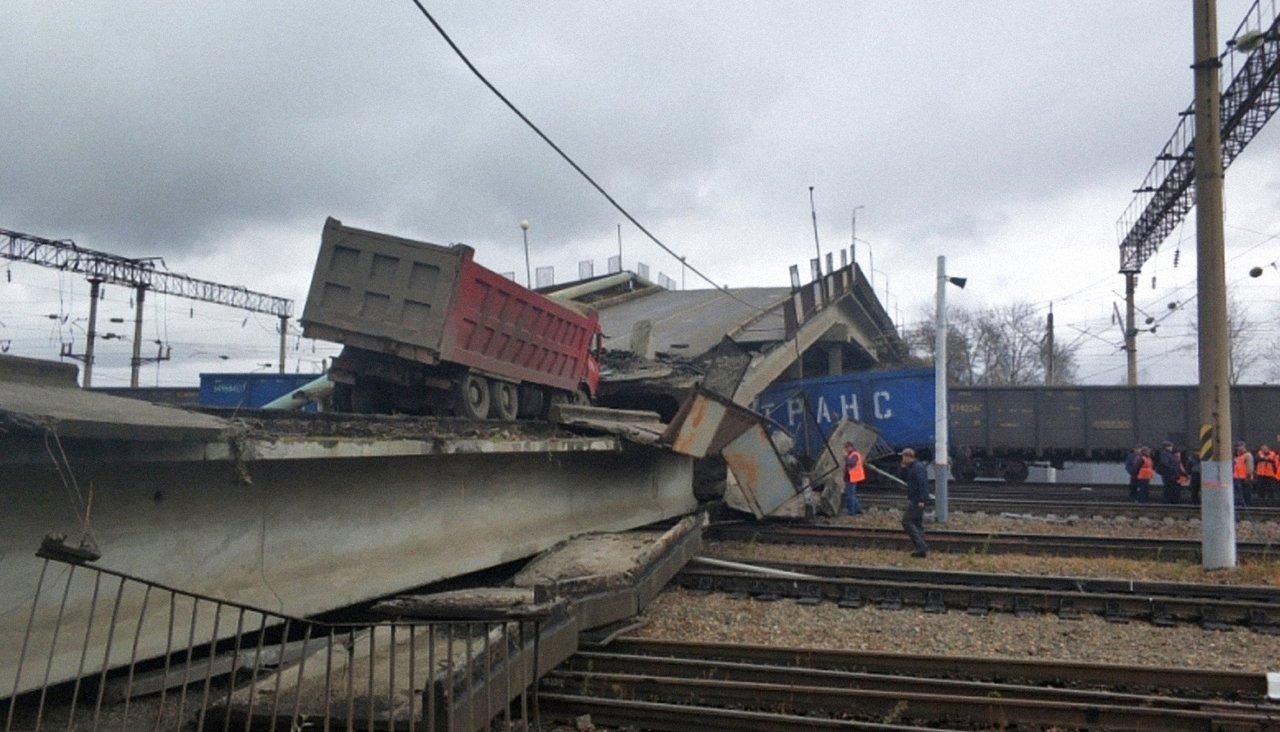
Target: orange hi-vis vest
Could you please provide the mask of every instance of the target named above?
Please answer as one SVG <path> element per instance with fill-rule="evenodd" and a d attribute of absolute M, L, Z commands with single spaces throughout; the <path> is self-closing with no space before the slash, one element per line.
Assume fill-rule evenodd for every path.
<path fill-rule="evenodd" d="M 1277 475 L 1276 464 L 1277 454 L 1273 451 L 1269 450 L 1265 452 L 1259 452 L 1255 470 L 1257 477 L 1274 477 Z"/>
<path fill-rule="evenodd" d="M 1246 460 L 1248 454 L 1242 453 L 1235 456 L 1233 460 L 1233 479 L 1242 480 L 1248 479 L 1248 472 Z"/>
<path fill-rule="evenodd" d="M 1154 477 L 1153 462 L 1151 458 L 1143 455 L 1141 465 L 1137 473 L 1136 478 L 1139 480 L 1150 480 Z"/>
<path fill-rule="evenodd" d="M 857 458 L 857 462 L 856 466 L 849 468 L 847 472 L 847 481 L 851 483 L 859 483 L 864 481 L 866 477 L 864 465 L 864 461 L 861 455 L 858 451 L 854 450 L 846 454 L 846 458 L 852 456 Z"/>
<path fill-rule="evenodd" d="M 1187 487 L 1190 483 L 1190 477 L 1187 472 L 1184 460 L 1184 456 L 1182 452 L 1176 452 L 1175 454 L 1177 458 L 1179 467 L 1179 473 L 1176 479 L 1177 485 Z"/>

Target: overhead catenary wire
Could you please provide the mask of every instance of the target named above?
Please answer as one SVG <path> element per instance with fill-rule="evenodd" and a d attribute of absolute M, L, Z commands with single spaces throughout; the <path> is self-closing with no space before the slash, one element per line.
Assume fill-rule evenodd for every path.
<path fill-rule="evenodd" d="M 678 260 L 694 274 L 717 290 L 754 310 L 763 312 L 767 310 L 738 296 L 728 288 L 716 282 L 678 254 L 643 225 L 604 188 L 497 88 L 473 63 L 434 17 L 419 0 L 411 0 L 421 13 L 451 49 L 471 72 L 478 79 L 512 112 L 614 207 L 622 215 L 663 251 Z"/>

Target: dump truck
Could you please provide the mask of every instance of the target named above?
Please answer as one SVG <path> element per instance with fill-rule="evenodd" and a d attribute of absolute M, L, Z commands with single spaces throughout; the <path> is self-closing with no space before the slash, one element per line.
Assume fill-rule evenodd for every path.
<path fill-rule="evenodd" d="M 602 332 L 595 312 L 583 312 L 539 294 L 474 262 L 474 249 L 462 244 L 443 246 L 345 226 L 332 217 L 324 225 L 320 249 L 301 321 L 304 336 L 343 344 L 343 350 L 330 367 L 334 408 L 340 411 L 451 415 L 474 419 L 540 418 L 557 402 L 590 403 L 599 385 Z"/>

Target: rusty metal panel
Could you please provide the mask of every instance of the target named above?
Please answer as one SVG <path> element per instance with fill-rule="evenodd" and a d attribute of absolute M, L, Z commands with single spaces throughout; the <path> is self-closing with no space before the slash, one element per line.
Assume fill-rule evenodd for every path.
<path fill-rule="evenodd" d="M 667 428 L 662 440 L 676 453 L 698 458 L 718 454 L 731 442 L 752 426 L 762 423 L 763 417 L 750 409 L 737 404 L 731 400 L 704 389 L 699 388 L 689 395 Z"/>
<path fill-rule="evenodd" d="M 758 518 L 763 518 L 778 509 L 798 492 L 797 487 L 787 471 L 773 443 L 761 424 L 757 423 L 728 444 L 721 452 L 753 514 Z"/>

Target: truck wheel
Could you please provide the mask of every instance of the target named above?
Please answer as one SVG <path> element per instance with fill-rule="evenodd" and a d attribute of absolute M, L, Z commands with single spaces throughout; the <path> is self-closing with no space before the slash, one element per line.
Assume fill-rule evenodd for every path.
<path fill-rule="evenodd" d="M 520 387 L 519 409 L 518 416 L 524 419 L 545 419 L 547 410 L 547 395 L 540 386 L 525 384 Z"/>
<path fill-rule="evenodd" d="M 518 386 L 509 382 L 493 380 L 490 385 L 490 409 L 492 418 L 510 421 L 517 419 L 519 408 Z"/>
<path fill-rule="evenodd" d="M 472 419 L 487 419 L 490 409 L 490 391 L 488 381 L 482 376 L 472 373 L 465 373 L 454 382 L 453 409 L 455 416 Z"/>

